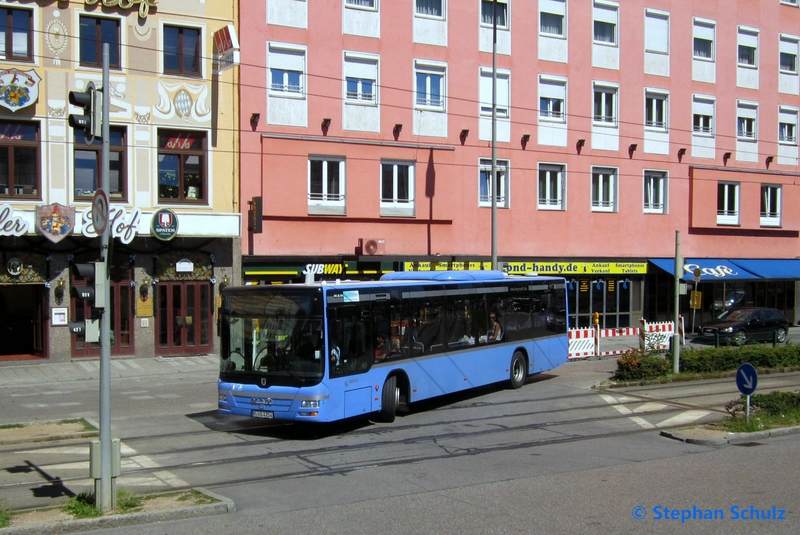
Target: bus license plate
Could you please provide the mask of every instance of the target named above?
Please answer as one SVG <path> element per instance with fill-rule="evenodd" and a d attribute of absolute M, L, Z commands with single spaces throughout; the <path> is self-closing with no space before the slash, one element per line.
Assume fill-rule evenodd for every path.
<path fill-rule="evenodd" d="M 258 418 L 263 418 L 270 419 L 274 418 L 274 413 L 271 411 L 263 411 L 256 410 L 252 411 L 252 416 Z"/>

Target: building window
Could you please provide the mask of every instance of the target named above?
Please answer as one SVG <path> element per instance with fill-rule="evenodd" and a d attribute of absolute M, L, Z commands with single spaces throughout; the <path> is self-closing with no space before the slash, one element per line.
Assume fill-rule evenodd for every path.
<path fill-rule="evenodd" d="M 650 10 L 646 10 L 645 15 L 645 50 L 652 53 L 663 54 L 669 54 L 669 14 Z"/>
<path fill-rule="evenodd" d="M 193 76 L 200 76 L 201 52 L 200 29 L 164 25 L 164 51 L 163 60 L 165 73 Z"/>
<path fill-rule="evenodd" d="M 594 89 L 593 121 L 597 123 L 603 123 L 609 125 L 615 125 L 617 120 L 616 117 L 617 107 L 616 102 L 618 89 L 610 87 L 602 86 L 595 84 Z"/>
<path fill-rule="evenodd" d="M 566 110 L 565 106 L 566 92 L 566 81 L 546 78 L 540 76 L 539 83 L 539 93 L 540 97 L 539 114 L 540 118 L 548 121 L 565 122 L 566 118 Z"/>
<path fill-rule="evenodd" d="M 39 160 L 40 149 L 39 128 L 38 123 L 28 122 L 16 122 L 0 121 L 0 198 L 25 199 L 38 199 L 40 195 Z"/>
<path fill-rule="evenodd" d="M 101 155 L 102 144 L 98 143 L 86 145 L 84 131 L 76 129 L 74 133 L 74 196 L 75 200 L 90 201 L 95 193 L 100 187 L 100 178 L 102 162 Z M 126 156 L 126 144 L 125 127 L 110 127 L 109 152 L 109 179 L 108 192 L 110 200 L 121 201 L 126 200 Z"/>
<path fill-rule="evenodd" d="M 509 185 L 508 180 L 508 170 L 509 162 L 506 160 L 496 160 L 496 206 L 500 208 L 509 208 L 509 199 L 507 195 Z M 492 163 L 490 159 L 483 159 L 480 161 L 479 184 L 479 207 L 491 207 L 492 202 L 491 197 L 491 186 Z"/>
<path fill-rule="evenodd" d="M 780 226 L 781 222 L 781 185 L 761 184 L 761 191 L 760 225 L 764 226 Z"/>
<path fill-rule="evenodd" d="M 592 180 L 591 193 L 592 211 L 601 212 L 615 212 L 617 209 L 617 170 L 612 168 L 606 168 L 594 167 L 592 170 Z"/>
<path fill-rule="evenodd" d="M 797 59 L 798 55 L 798 43 L 800 42 L 797 38 L 784 35 L 781 35 L 779 46 L 780 50 L 779 65 L 780 71 L 787 74 L 797 75 L 798 73 Z"/>
<path fill-rule="evenodd" d="M 345 53 L 344 64 L 345 86 L 345 100 L 349 103 L 362 103 L 373 104 L 377 102 L 377 87 L 378 61 L 376 57 L 368 57 L 349 53 Z"/>
<path fill-rule="evenodd" d="M 206 163 L 207 155 L 206 134 L 201 132 L 170 130 L 158 130 L 158 190 L 160 203 L 201 203 L 206 201 Z"/>
<path fill-rule="evenodd" d="M 510 81 L 509 76 L 507 72 L 498 72 L 496 82 L 496 109 L 498 118 L 509 118 Z M 480 114 L 484 116 L 492 116 L 492 87 L 493 79 L 492 70 L 482 68 L 480 72 Z"/>
<path fill-rule="evenodd" d="M 538 189 L 538 208 L 541 210 L 565 210 L 565 191 L 566 187 L 565 178 L 565 167 L 561 165 L 540 164 L 539 168 Z"/>
<path fill-rule="evenodd" d="M 662 214 L 666 212 L 667 173 L 660 171 L 655 171 L 645 170 L 644 177 L 643 194 L 644 192 L 643 207 L 644 213 L 655 213 Z"/>
<path fill-rule="evenodd" d="M 609 44 L 613 45 L 617 45 L 617 34 L 618 6 L 595 2 L 593 6 L 593 38 L 595 43 Z"/>
<path fill-rule="evenodd" d="M 797 136 L 798 110 L 794 108 L 779 107 L 779 142 L 788 145 L 797 145 Z"/>
<path fill-rule="evenodd" d="M 33 44 L 32 40 L 33 30 L 33 11 L 28 9 L 18 9 L 2 7 L 0 11 L 0 58 L 9 61 L 33 61 Z"/>
<path fill-rule="evenodd" d="M 436 18 L 443 18 L 443 0 L 416 0 L 416 14 Z"/>
<path fill-rule="evenodd" d="M 756 123 L 757 117 L 757 106 L 741 102 L 737 102 L 737 136 L 739 139 L 752 140 L 757 140 L 757 135 Z"/>
<path fill-rule="evenodd" d="M 560 37 L 564 37 L 565 1 L 563 0 L 540 0 L 539 4 L 540 14 L 540 33 L 546 35 Z"/>
<path fill-rule="evenodd" d="M 444 89 L 445 71 L 444 67 L 429 65 L 416 64 L 415 69 L 416 88 L 415 97 L 416 107 L 434 108 L 440 110 L 444 110 Z"/>
<path fill-rule="evenodd" d="M 714 116 L 715 100 L 696 96 L 693 99 L 693 132 L 699 134 L 714 135 Z"/>
<path fill-rule="evenodd" d="M 645 125 L 648 127 L 661 130 L 667 130 L 667 100 L 668 94 L 652 92 L 647 91 L 645 99 Z"/>
<path fill-rule="evenodd" d="M 697 59 L 709 60 L 714 61 L 714 43 L 715 27 L 714 23 L 702 22 L 695 19 L 693 29 L 694 35 L 693 56 Z"/>
<path fill-rule="evenodd" d="M 305 66 L 305 49 L 285 48 L 277 45 L 269 44 L 269 91 L 274 96 L 293 96 L 298 97 L 304 95 Z"/>
<path fill-rule="evenodd" d="M 486 25 L 493 26 L 495 21 L 498 28 L 508 29 L 508 5 L 506 0 L 499 0 L 495 1 L 489 0 L 481 0 L 481 24 Z"/>
<path fill-rule="evenodd" d="M 309 170 L 308 195 L 309 205 L 316 205 L 343 206 L 345 199 L 345 163 L 343 159 L 319 157 L 309 158 Z"/>
<path fill-rule="evenodd" d="M 758 32 L 744 29 L 740 27 L 738 30 L 738 66 L 753 67 L 757 66 L 757 58 Z"/>
<path fill-rule="evenodd" d="M 381 162 L 381 215 L 413 215 L 414 203 L 414 164 L 407 162 Z"/>
<path fill-rule="evenodd" d="M 722 225 L 738 225 L 739 221 L 739 184 L 731 182 L 718 182 L 718 196 L 717 203 L 718 207 L 717 220 L 717 224 Z"/>
<path fill-rule="evenodd" d="M 109 67 L 120 69 L 120 20 L 116 19 L 87 16 L 80 16 L 80 65 L 86 67 L 93 67 L 102 68 L 102 57 L 103 44 L 109 44 Z"/>
<path fill-rule="evenodd" d="M 377 5 L 377 0 L 346 0 L 345 5 L 351 7 L 356 7 L 368 9 L 375 10 Z"/>

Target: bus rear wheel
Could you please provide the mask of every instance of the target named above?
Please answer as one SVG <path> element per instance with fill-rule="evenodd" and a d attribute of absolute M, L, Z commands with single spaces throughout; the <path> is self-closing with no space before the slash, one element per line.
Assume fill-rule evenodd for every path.
<path fill-rule="evenodd" d="M 394 421 L 399 403 L 400 391 L 395 376 L 390 376 L 385 382 L 382 393 L 382 400 L 380 414 L 381 422 L 390 423 Z"/>
<path fill-rule="evenodd" d="M 512 389 L 518 389 L 523 386 L 527 378 L 527 365 L 525 357 L 523 353 L 519 351 L 514 352 L 511 363 L 509 384 Z"/>

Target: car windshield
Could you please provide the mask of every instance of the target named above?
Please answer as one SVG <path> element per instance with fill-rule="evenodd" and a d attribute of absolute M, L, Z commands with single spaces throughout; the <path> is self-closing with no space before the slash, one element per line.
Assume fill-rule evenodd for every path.
<path fill-rule="evenodd" d="M 718 318 L 723 320 L 730 321 L 739 321 L 744 322 L 748 321 L 753 313 L 753 310 L 740 309 L 723 312 Z"/>

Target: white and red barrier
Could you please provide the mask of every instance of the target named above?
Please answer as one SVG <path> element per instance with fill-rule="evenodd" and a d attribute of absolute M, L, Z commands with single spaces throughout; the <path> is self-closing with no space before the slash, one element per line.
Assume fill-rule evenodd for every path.
<path fill-rule="evenodd" d="M 641 327 L 613 328 L 602 329 L 597 325 L 586 328 L 576 328 L 568 330 L 569 346 L 569 359 L 576 359 L 597 356 L 609 356 L 628 353 L 633 349 L 625 349 L 609 351 L 600 351 L 600 338 L 606 338 L 624 336 L 639 336 L 639 350 L 647 351 L 668 349 L 674 332 L 674 324 L 670 322 L 658 322 L 650 323 L 642 318 Z M 679 331 L 681 345 L 685 345 L 682 315 L 679 319 Z"/>

